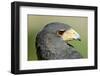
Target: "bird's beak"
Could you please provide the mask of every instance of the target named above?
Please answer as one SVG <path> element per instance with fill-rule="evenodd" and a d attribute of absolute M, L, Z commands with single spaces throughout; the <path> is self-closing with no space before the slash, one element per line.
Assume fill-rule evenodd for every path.
<path fill-rule="evenodd" d="M 81 36 L 77 33 L 74 38 L 76 40 L 77 40 L 81 41 L 80 37 Z"/>
<path fill-rule="evenodd" d="M 66 41 L 77 40 L 81 41 L 80 36 L 75 30 L 71 29 L 66 31 L 65 31 L 61 37 L 62 37 L 64 41 Z"/>

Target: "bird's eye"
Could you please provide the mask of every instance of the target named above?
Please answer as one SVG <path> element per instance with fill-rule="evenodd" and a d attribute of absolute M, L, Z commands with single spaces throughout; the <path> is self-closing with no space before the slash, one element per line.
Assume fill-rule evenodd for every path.
<path fill-rule="evenodd" d="M 65 31 L 66 30 L 64 30 L 62 31 L 58 31 L 57 34 L 61 36 L 61 34 L 62 36 Z"/>

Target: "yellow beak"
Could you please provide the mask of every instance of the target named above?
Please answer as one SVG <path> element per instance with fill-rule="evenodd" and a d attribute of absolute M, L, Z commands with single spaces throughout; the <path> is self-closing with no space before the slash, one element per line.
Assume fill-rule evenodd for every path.
<path fill-rule="evenodd" d="M 65 31 L 62 36 L 61 36 L 64 41 L 76 40 L 80 40 L 80 36 L 75 30 L 71 29 L 66 31 Z"/>

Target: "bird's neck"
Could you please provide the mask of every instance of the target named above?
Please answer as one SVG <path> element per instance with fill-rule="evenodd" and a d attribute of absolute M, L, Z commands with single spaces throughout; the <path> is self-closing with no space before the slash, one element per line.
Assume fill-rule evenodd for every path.
<path fill-rule="evenodd" d="M 64 39 L 61 39 L 61 38 L 54 35 L 49 35 L 51 36 L 47 36 L 45 40 L 46 40 L 46 44 L 44 45 L 48 46 L 46 47 L 50 49 L 48 50 L 52 50 L 55 51 L 53 50 L 57 51 L 60 50 L 58 51 L 63 51 L 60 49 L 66 49 L 66 46 L 70 46 L 66 44 L 68 43 L 64 43 L 66 42 L 62 40 Z"/>

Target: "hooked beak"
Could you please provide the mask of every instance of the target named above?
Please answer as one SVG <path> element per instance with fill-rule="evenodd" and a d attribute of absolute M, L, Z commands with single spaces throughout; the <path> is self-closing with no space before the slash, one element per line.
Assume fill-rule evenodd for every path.
<path fill-rule="evenodd" d="M 82 40 L 80 39 L 76 39 L 80 41 Z"/>
<path fill-rule="evenodd" d="M 65 31 L 61 37 L 62 37 L 64 41 L 66 41 L 77 40 L 81 41 L 80 36 L 75 30 L 71 29 L 70 29 L 66 31 Z"/>
<path fill-rule="evenodd" d="M 77 40 L 81 41 L 80 36 L 79 34 L 76 34 L 74 38 L 76 40 Z"/>

